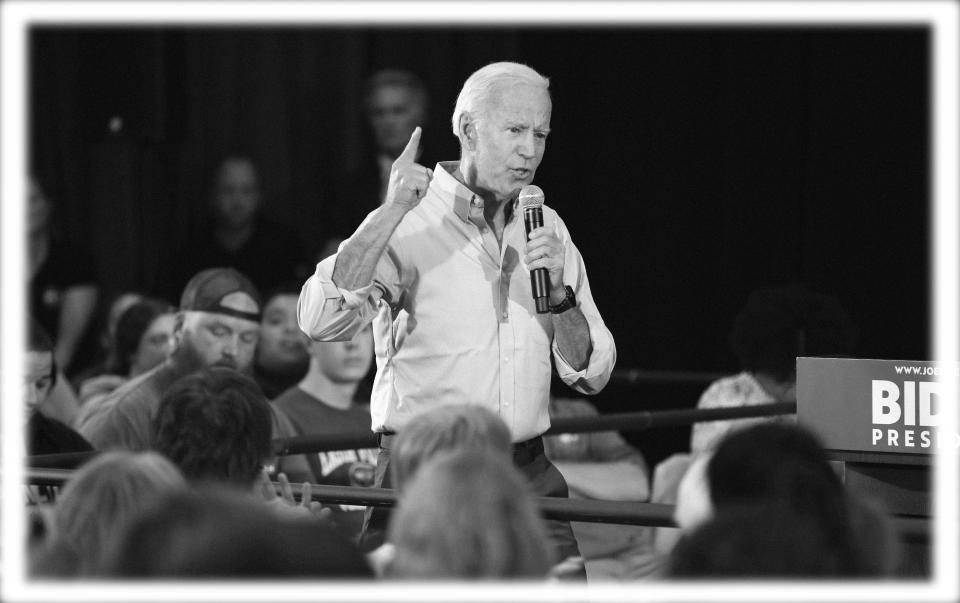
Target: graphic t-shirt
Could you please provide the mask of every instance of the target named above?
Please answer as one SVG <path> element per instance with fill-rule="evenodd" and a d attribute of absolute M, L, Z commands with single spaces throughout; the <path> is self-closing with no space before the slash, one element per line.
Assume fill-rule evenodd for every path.
<path fill-rule="evenodd" d="M 278 470 L 286 473 L 292 484 L 307 481 L 318 484 L 368 487 L 373 485 L 378 452 L 376 448 L 339 450 L 281 457 L 278 461 Z M 298 387 L 292 387 L 274 400 L 273 405 L 284 413 L 293 425 L 297 435 L 313 435 L 355 433 L 370 430 L 369 406 L 356 404 L 347 409 L 340 409 L 332 407 Z M 337 524 L 352 536 L 358 536 L 365 506 L 347 505 L 333 506 Z"/>

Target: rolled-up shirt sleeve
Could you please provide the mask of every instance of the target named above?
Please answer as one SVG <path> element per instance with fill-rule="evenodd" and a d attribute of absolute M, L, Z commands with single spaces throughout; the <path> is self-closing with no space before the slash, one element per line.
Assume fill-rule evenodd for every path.
<path fill-rule="evenodd" d="M 558 374 L 565 383 L 577 391 L 588 395 L 597 393 L 603 389 L 608 382 L 616 361 L 616 349 L 613 337 L 605 325 L 593 298 L 582 257 L 570 239 L 569 234 L 561 221 L 559 233 L 565 244 L 564 282 L 573 288 L 577 302 L 587 321 L 592 349 L 587 366 L 582 370 L 576 370 L 563 358 L 555 338 L 552 344 L 552 352 Z"/>
<path fill-rule="evenodd" d="M 348 341 L 377 315 L 381 300 L 388 302 L 397 298 L 399 289 L 399 275 L 393 254 L 388 247 L 378 263 L 373 280 L 370 285 L 354 290 L 342 289 L 333 282 L 332 275 L 339 252 L 319 262 L 315 270 L 302 287 L 298 301 L 297 313 L 299 328 L 312 339 L 318 341 Z"/>

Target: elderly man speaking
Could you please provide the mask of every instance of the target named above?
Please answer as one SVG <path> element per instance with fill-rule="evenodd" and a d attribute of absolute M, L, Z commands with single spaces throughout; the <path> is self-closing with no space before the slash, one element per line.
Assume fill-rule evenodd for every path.
<path fill-rule="evenodd" d="M 481 405 L 498 414 L 511 429 L 514 461 L 540 496 L 568 496 L 565 480 L 544 455 L 541 435 L 549 426 L 548 408 L 552 357 L 559 375 L 570 387 L 589 395 L 605 387 L 616 359 L 615 344 L 593 301 L 584 265 L 564 223 L 552 209 L 543 206 L 544 225 L 527 234 L 518 201 L 521 188 L 531 183 L 542 159 L 550 129 L 551 103 L 547 79 L 525 65 L 500 61 L 479 69 L 467 79 L 458 97 L 451 122 L 461 147 L 461 161 L 438 163 L 433 171 L 415 162 L 421 129 L 415 129 L 405 149 L 393 164 L 385 204 L 371 213 L 335 255 L 321 261 L 302 289 L 297 312 L 301 329 L 315 340 L 347 340 L 373 320 L 377 369 L 371 403 L 372 426 L 381 442 L 376 485 L 389 486 L 385 479 L 392 436 L 419 410 L 444 403 Z M 568 522 L 549 522 L 560 560 L 580 555 Z M 537 313 L 528 271 L 544 267 L 549 275 L 549 312 Z M 379 545 L 387 517 L 370 509 L 365 528 L 364 547 Z"/>

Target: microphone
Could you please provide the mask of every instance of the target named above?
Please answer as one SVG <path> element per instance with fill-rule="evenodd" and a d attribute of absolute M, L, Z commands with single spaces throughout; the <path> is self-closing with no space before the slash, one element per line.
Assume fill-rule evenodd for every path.
<path fill-rule="evenodd" d="M 533 185 L 525 185 L 520 191 L 519 200 L 523 213 L 524 225 L 528 238 L 531 231 L 544 225 L 542 207 L 544 200 L 544 194 L 540 187 Z M 536 312 L 541 314 L 549 312 L 549 276 L 547 268 L 538 268 L 530 271 L 531 286 L 532 294 L 536 307 Z"/>

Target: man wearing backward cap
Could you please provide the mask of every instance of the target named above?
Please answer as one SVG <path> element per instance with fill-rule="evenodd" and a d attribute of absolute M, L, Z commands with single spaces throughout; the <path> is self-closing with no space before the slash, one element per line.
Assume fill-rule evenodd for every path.
<path fill-rule="evenodd" d="M 461 145 L 461 161 L 438 163 L 433 171 L 415 163 L 420 137 L 419 127 L 393 165 L 385 204 L 371 213 L 337 253 L 321 262 L 302 289 L 297 312 L 301 329 L 316 340 L 347 340 L 372 320 L 378 369 L 371 401 L 372 429 L 382 435 L 376 485 L 385 485 L 391 438 L 419 410 L 443 403 L 479 404 L 498 414 L 509 426 L 514 444 L 514 461 L 540 496 L 567 496 L 566 482 L 544 456 L 541 435 L 550 425 L 548 409 L 552 357 L 560 377 L 577 391 L 591 395 L 605 387 L 616 358 L 615 344 L 593 301 L 583 262 L 562 220 L 548 206 L 543 208 L 544 226 L 531 231 L 528 241 L 517 199 L 522 187 L 531 183 L 544 152 L 550 127 L 551 105 L 548 80 L 529 67 L 515 63 L 493 63 L 469 76 L 457 100 L 451 126 Z M 536 312 L 528 271 L 539 268 L 549 271 L 549 313 Z M 560 560 L 579 554 L 567 522 L 549 522 Z M 385 519 L 378 510 L 369 512 L 363 545 L 368 548 L 378 545 Z"/>
<path fill-rule="evenodd" d="M 231 268 L 212 268 L 196 274 L 184 288 L 174 328 L 174 345 L 170 357 L 154 369 L 128 382 L 93 407 L 83 407 L 76 423 L 77 429 L 98 450 L 115 449 L 143 450 L 152 448 L 153 436 L 152 423 L 159 407 L 160 398 L 174 381 L 199 369 L 211 366 L 223 366 L 246 372 L 250 367 L 259 335 L 261 304 L 259 293 L 246 276 Z"/>

